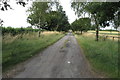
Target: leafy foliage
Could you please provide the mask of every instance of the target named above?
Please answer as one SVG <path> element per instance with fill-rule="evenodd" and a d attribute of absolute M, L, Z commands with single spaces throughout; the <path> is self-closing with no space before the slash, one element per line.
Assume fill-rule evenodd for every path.
<path fill-rule="evenodd" d="M 47 19 L 48 17 L 47 21 L 47 25 L 48 23 L 47 28 L 49 30 L 55 30 L 60 31 L 64 31 L 68 30 L 69 26 L 70 26 L 68 20 L 68 19 L 65 14 L 65 12 L 62 13 L 57 11 L 51 11 L 48 15 Z"/>
<path fill-rule="evenodd" d="M 9 2 L 6 1 L 8 0 L 4 0 L 0 2 L 2 2 L 0 5 L 0 10 L 3 11 L 8 10 L 8 8 L 11 9 L 13 9 L 9 3 Z M 18 4 L 24 7 L 28 4 L 26 3 L 30 0 L 26 0 L 28 1 L 26 2 L 22 0 L 17 0 L 16 3 L 17 4 Z M 2 6 L 1 7 L 1 5 L 2 5 Z"/>
<path fill-rule="evenodd" d="M 79 2 L 73 2 L 71 5 L 71 6 L 75 11 L 78 15 L 79 16 L 84 13 L 86 12 L 89 13 L 90 16 L 93 22 L 95 23 L 96 27 L 96 39 L 98 42 L 98 38 L 99 34 L 98 36 L 99 32 L 99 25 L 104 26 L 102 27 L 109 26 L 108 20 L 109 21 L 115 20 L 113 21 L 117 24 L 120 25 L 119 20 L 120 20 L 119 16 L 120 10 L 120 2 L 111 2 L 113 3 L 109 2 L 96 2 L 98 3 L 92 2 L 81 3 Z M 118 16 L 118 18 L 114 18 L 117 16 Z"/>
<path fill-rule="evenodd" d="M 29 13 L 30 11 L 30 13 L 27 20 L 30 24 L 38 27 L 39 28 L 43 27 L 42 28 L 46 25 L 46 21 L 45 23 L 46 19 L 46 16 L 49 11 L 50 8 L 49 7 L 47 2 L 35 2 L 31 5 L 33 6 L 29 8 L 31 9 L 28 10 Z"/>
<path fill-rule="evenodd" d="M 78 15 L 82 15 L 84 11 L 85 12 L 87 12 L 92 15 L 90 16 L 93 17 L 97 19 L 99 25 L 100 24 L 102 26 L 108 26 L 107 20 L 108 21 L 113 20 L 115 17 L 116 16 L 119 14 L 120 10 L 120 2 L 100 2 L 94 3 L 94 2 L 80 3 L 75 3 L 75 2 L 71 4 L 73 5 L 71 5 L 74 9 Z"/>
<path fill-rule="evenodd" d="M 34 3 L 33 3 L 32 7 L 27 11 L 30 12 L 30 15 L 29 15 L 27 20 L 30 24 L 38 27 L 39 28 L 40 28 L 52 31 L 52 30 L 55 31 L 53 30 L 62 31 L 66 31 L 68 30 L 70 25 L 68 21 L 68 17 L 66 15 L 64 10 L 63 12 L 63 9 L 61 5 L 58 4 L 60 3 L 54 3 L 59 5 L 56 5 L 56 11 L 52 11 L 52 8 L 51 10 L 53 3 L 43 2 L 36 2 Z"/>
<path fill-rule="evenodd" d="M 82 31 L 86 31 L 90 29 L 91 23 L 91 19 L 87 18 L 81 18 L 77 20 L 76 20 L 71 24 L 72 26 L 73 31 L 81 31 L 82 34 Z"/>

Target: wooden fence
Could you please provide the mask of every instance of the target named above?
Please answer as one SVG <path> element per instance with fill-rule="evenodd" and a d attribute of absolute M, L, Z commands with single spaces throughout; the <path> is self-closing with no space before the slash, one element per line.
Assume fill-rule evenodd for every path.
<path fill-rule="evenodd" d="M 114 42 L 115 37 L 116 39 L 117 37 L 119 41 L 120 37 L 112 36 L 104 36 L 103 40 L 105 41 L 108 37 L 111 37 Z"/>

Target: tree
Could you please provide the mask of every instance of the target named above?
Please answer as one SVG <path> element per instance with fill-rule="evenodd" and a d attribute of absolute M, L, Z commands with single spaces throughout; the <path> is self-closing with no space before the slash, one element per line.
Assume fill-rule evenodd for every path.
<path fill-rule="evenodd" d="M 91 20 L 88 18 L 78 18 L 80 19 L 76 20 L 71 24 L 73 31 L 81 31 L 81 35 L 83 31 L 85 31 L 89 30 L 89 29 L 91 25 Z"/>
<path fill-rule="evenodd" d="M 120 9 L 118 12 L 117 11 L 115 15 L 117 16 L 115 16 L 113 22 L 114 20 L 114 25 L 116 26 L 114 26 L 117 31 L 118 26 L 119 28 L 120 22 Z"/>
<path fill-rule="evenodd" d="M 57 27 L 57 31 L 68 31 L 70 29 L 70 25 L 68 21 L 68 17 L 66 15 L 65 11 L 63 11 L 63 9 L 61 5 L 60 5 L 57 10 L 59 14 L 58 18 L 59 16 L 59 21 L 58 25 L 60 26 Z"/>
<path fill-rule="evenodd" d="M 47 24 L 46 29 L 52 31 L 57 30 L 57 27 L 58 29 L 60 19 L 59 18 L 59 13 L 56 11 L 52 11 L 48 14 L 47 19 Z"/>
<path fill-rule="evenodd" d="M 115 2 L 109 3 L 111 2 L 107 2 L 101 3 L 103 2 L 99 3 L 101 2 L 97 3 L 92 2 L 90 3 L 91 2 L 83 3 L 77 3 L 73 2 L 71 6 L 73 8 L 74 8 L 75 11 L 78 15 L 79 16 L 85 12 L 89 13 L 91 18 L 95 22 L 96 28 L 96 41 L 98 41 L 99 37 L 98 33 L 99 35 L 99 25 L 104 26 L 102 27 L 108 26 L 109 26 L 108 20 L 109 21 L 113 20 L 116 15 L 115 14 L 117 11 L 119 14 L 120 10 L 119 11 L 120 7 L 120 2 Z"/>
<path fill-rule="evenodd" d="M 47 14 L 48 13 L 50 8 L 49 7 L 47 2 L 35 2 L 31 5 L 33 6 L 29 8 L 31 9 L 28 10 L 29 13 L 30 11 L 30 13 L 27 20 L 30 24 L 38 27 L 39 28 L 44 28 L 44 27 L 46 23 L 45 20 L 46 22 L 46 18 L 45 18 Z"/>
<path fill-rule="evenodd" d="M 37 26 L 40 30 L 41 28 L 44 29 L 46 25 L 46 16 L 50 10 L 50 6 L 48 4 L 50 3 L 46 2 L 33 2 L 32 7 L 29 8 L 28 11 L 30 13 L 27 19 L 28 22 L 32 25 Z M 39 33 L 39 38 L 40 36 L 40 31 Z"/>
<path fill-rule="evenodd" d="M 96 29 L 96 25 L 91 25 L 90 30 L 95 30 Z"/>
<path fill-rule="evenodd" d="M 79 31 L 80 27 L 80 26 L 77 19 L 70 25 L 72 26 L 72 30 L 75 31 Z M 79 26 L 79 30 L 78 28 Z"/>
<path fill-rule="evenodd" d="M 49 31 L 53 30 L 62 31 L 66 31 L 69 24 L 68 19 L 65 13 L 65 11 L 63 11 L 63 9 L 61 5 L 57 6 L 59 5 L 56 6 L 56 11 L 52 11 L 51 6 L 52 8 L 53 3 L 41 2 L 37 2 L 33 3 L 32 7 L 27 11 L 30 12 L 30 13 L 27 20 L 30 24 L 38 27 L 39 28 L 45 29 L 47 30 L 51 30 Z M 54 3 L 57 4 L 59 3 Z"/>

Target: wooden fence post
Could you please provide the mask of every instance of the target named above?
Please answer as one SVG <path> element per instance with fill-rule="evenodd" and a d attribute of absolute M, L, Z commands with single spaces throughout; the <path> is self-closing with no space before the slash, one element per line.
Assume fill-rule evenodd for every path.
<path fill-rule="evenodd" d="M 106 40 L 107 38 L 109 36 L 106 36 Z"/>
<path fill-rule="evenodd" d="M 114 40 L 115 36 L 114 38 L 113 36 L 113 42 Z"/>
<path fill-rule="evenodd" d="M 106 40 L 106 36 L 104 36 L 103 38 L 104 42 Z"/>

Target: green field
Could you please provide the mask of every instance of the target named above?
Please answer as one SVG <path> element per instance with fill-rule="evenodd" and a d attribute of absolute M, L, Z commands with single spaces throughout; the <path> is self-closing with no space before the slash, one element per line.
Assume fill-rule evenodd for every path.
<path fill-rule="evenodd" d="M 93 36 L 89 36 L 89 35 L 87 36 L 83 35 L 85 36 L 81 35 L 75 35 L 79 44 L 82 48 L 86 57 L 90 63 L 94 71 L 103 76 L 108 77 L 118 77 L 118 43 L 119 42 L 110 40 L 104 41 L 98 41 L 100 42 L 95 41 L 95 37 Z"/>
<path fill-rule="evenodd" d="M 32 32 L 28 34 L 24 34 L 22 38 L 17 37 L 20 35 L 13 37 L 8 34 L 6 34 L 6 37 L 5 35 L 2 43 L 3 48 L 2 46 L 2 54 L 3 62 L 2 60 L 3 67 L 3 71 L 5 71 L 10 68 L 16 64 L 26 60 L 27 59 L 33 56 L 38 53 L 42 50 L 46 48 L 48 46 L 54 43 L 64 36 L 64 34 L 56 32 L 45 32 L 41 34 L 41 37 L 38 37 L 37 34 L 39 33 L 34 32 L 33 34 Z"/>

